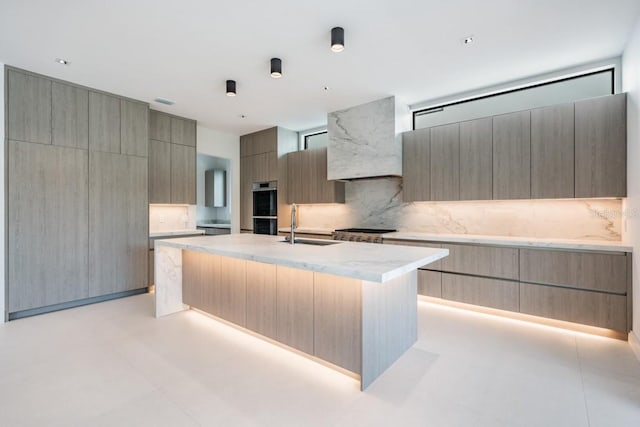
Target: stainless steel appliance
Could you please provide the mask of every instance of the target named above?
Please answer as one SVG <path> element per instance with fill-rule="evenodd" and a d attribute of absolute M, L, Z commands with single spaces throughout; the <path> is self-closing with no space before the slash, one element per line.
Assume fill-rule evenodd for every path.
<path fill-rule="evenodd" d="M 383 234 L 395 232 L 398 230 L 392 229 L 384 229 L 362 228 L 347 228 L 345 229 L 336 229 L 332 234 L 333 240 L 354 241 L 358 242 L 379 243 L 383 243 L 382 238 Z"/>
<path fill-rule="evenodd" d="M 259 182 L 253 184 L 253 226 L 254 234 L 262 234 L 277 235 L 277 181 Z"/>

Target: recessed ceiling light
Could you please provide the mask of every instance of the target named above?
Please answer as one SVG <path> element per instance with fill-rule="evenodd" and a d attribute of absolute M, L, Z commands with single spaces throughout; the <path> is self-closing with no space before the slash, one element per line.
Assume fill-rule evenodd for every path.
<path fill-rule="evenodd" d="M 331 50 L 334 52 L 342 52 L 344 49 L 344 29 L 341 27 L 334 27 L 331 31 Z"/>
<path fill-rule="evenodd" d="M 474 37 L 472 36 L 468 36 L 464 38 L 463 38 L 462 42 L 464 43 L 462 44 L 468 45 L 472 44 L 474 41 Z"/>
<path fill-rule="evenodd" d="M 270 63 L 271 77 L 276 78 L 281 78 L 282 76 L 282 62 L 280 58 L 271 58 Z"/>
<path fill-rule="evenodd" d="M 227 80 L 226 83 L 226 95 L 230 97 L 232 97 L 236 96 L 236 84 L 235 80 Z"/>
<path fill-rule="evenodd" d="M 174 105 L 175 103 L 174 101 L 164 98 L 157 98 L 153 100 L 155 101 L 154 102 L 160 103 L 166 105 Z"/>
<path fill-rule="evenodd" d="M 246 118 L 246 115 L 242 114 L 238 115 L 238 117 L 242 119 Z"/>
<path fill-rule="evenodd" d="M 67 60 L 60 58 L 56 58 L 54 61 L 62 65 L 70 65 L 71 62 Z"/>
<path fill-rule="evenodd" d="M 330 88 L 328 86 L 324 86 L 323 89 L 325 92 L 329 91 Z"/>

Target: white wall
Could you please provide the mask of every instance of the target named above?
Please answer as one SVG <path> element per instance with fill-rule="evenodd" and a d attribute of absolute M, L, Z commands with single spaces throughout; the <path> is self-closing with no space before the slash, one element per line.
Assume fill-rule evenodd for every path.
<path fill-rule="evenodd" d="M 230 179 L 231 191 L 228 195 L 228 202 L 231 207 L 231 233 L 239 233 L 240 229 L 240 165 L 239 136 L 225 133 L 211 129 L 198 125 L 197 130 L 197 151 L 202 154 L 229 159 L 231 163 L 230 171 L 228 171 L 227 179 Z"/>
<path fill-rule="evenodd" d="M 640 19 L 639 19 L 623 53 L 622 66 L 622 77 L 623 91 L 627 92 L 627 176 L 628 194 L 625 211 L 629 213 L 626 217 L 626 223 L 624 239 L 634 246 L 633 260 L 633 329 L 636 337 L 640 337 Z"/>
<path fill-rule="evenodd" d="M 0 151 L 0 236 L 0 315 L 0 323 L 5 322 L 5 297 L 6 293 L 5 286 L 5 192 L 5 170 L 4 172 L 5 162 L 4 158 L 5 150 L 4 144 Z M 4 123 L 5 122 L 4 101 L 4 64 L 0 63 L 0 134 L 4 140 L 5 136 Z"/>

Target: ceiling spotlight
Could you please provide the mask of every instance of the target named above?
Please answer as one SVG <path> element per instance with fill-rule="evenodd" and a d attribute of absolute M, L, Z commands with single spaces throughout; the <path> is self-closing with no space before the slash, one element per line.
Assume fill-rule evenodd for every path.
<path fill-rule="evenodd" d="M 282 77 L 282 62 L 280 58 L 271 58 L 270 63 L 270 71 L 271 77 L 275 78 L 277 79 Z"/>
<path fill-rule="evenodd" d="M 334 52 L 342 52 L 344 49 L 344 29 L 341 27 L 334 27 L 331 31 L 331 50 Z"/>
<path fill-rule="evenodd" d="M 60 58 L 56 58 L 54 61 L 62 65 L 69 65 L 70 63 L 70 61 Z"/>
<path fill-rule="evenodd" d="M 227 80 L 226 83 L 226 95 L 230 97 L 236 96 L 236 82 L 233 80 Z"/>
<path fill-rule="evenodd" d="M 463 44 L 468 45 L 472 44 L 474 42 L 474 38 L 473 36 L 470 36 L 463 38 Z"/>

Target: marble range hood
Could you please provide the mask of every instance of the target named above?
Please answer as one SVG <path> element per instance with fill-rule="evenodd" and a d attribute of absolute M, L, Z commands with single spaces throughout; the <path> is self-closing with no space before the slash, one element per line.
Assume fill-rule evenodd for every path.
<path fill-rule="evenodd" d="M 411 117 L 407 106 L 397 104 L 395 96 L 386 98 L 338 111 L 328 113 L 327 179 L 332 180 L 350 180 L 368 178 L 376 178 L 402 175 L 402 151 L 401 132 L 410 130 Z"/>

